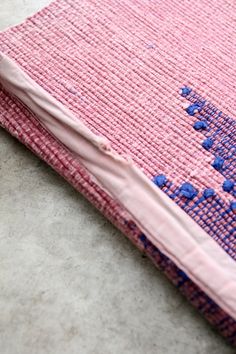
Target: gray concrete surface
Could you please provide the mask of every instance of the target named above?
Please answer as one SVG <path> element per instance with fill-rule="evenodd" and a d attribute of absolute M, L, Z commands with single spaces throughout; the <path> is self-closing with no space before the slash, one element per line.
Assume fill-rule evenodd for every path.
<path fill-rule="evenodd" d="M 0 134 L 0 354 L 7 354 L 130 354 L 229 354 L 235 352 L 211 328 L 154 266 L 136 250 L 131 243 L 111 225 L 85 200 L 54 172 L 25 148 L 1 129 Z M 50 1 L 46 0 L 0 0 L 0 29 L 18 23 Z"/>

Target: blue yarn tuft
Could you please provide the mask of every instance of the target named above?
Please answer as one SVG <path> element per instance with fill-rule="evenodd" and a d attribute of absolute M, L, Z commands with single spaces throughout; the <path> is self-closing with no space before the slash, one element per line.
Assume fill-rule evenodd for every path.
<path fill-rule="evenodd" d="M 215 193 L 214 189 L 210 188 L 208 188 L 204 190 L 203 195 L 205 199 L 206 197 L 206 199 L 214 196 L 215 194 Z"/>
<path fill-rule="evenodd" d="M 148 245 L 148 241 L 147 237 L 143 234 L 140 235 L 140 240 L 143 244 L 145 249 L 146 249 Z"/>
<path fill-rule="evenodd" d="M 181 88 L 181 95 L 185 97 L 189 94 L 190 94 L 192 90 L 188 87 L 185 87 Z"/>
<path fill-rule="evenodd" d="M 201 108 L 199 104 L 194 104 L 190 105 L 190 106 L 186 108 L 186 112 L 191 116 L 193 116 L 195 113 L 199 112 L 200 108 Z"/>
<path fill-rule="evenodd" d="M 189 278 L 186 273 L 182 270 L 179 270 L 178 273 L 178 275 L 182 277 L 184 281 L 185 280 L 188 280 Z"/>
<path fill-rule="evenodd" d="M 207 150 L 209 150 L 213 145 L 213 140 L 210 138 L 205 139 L 202 143 L 202 146 Z"/>
<path fill-rule="evenodd" d="M 203 121 L 199 121 L 195 122 L 193 126 L 195 130 L 207 129 L 208 125 L 207 122 Z"/>
<path fill-rule="evenodd" d="M 184 182 L 180 188 L 180 191 L 181 195 L 189 199 L 193 199 L 196 195 L 197 197 L 198 192 L 190 183 L 186 182 L 185 183 Z"/>
<path fill-rule="evenodd" d="M 154 177 L 153 181 L 157 186 L 161 188 L 166 185 L 167 181 L 167 179 L 165 175 L 158 175 Z"/>
<path fill-rule="evenodd" d="M 229 192 L 233 190 L 234 186 L 234 182 L 231 180 L 225 180 L 223 184 L 223 186 L 222 186 L 224 191 Z"/>
<path fill-rule="evenodd" d="M 143 234 L 141 234 L 140 239 L 142 242 L 146 242 L 147 241 L 147 237 Z"/>
<path fill-rule="evenodd" d="M 218 171 L 222 169 L 224 163 L 224 159 L 220 157 L 216 157 L 213 163 L 212 164 L 213 167 Z"/>
<path fill-rule="evenodd" d="M 236 212 L 236 201 L 232 201 L 234 202 L 231 202 L 230 207 L 230 209 L 234 212 Z"/>

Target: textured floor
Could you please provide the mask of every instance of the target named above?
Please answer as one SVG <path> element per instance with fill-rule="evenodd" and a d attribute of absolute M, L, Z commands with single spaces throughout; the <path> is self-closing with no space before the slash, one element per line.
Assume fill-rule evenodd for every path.
<path fill-rule="evenodd" d="M 235 353 L 186 302 L 153 265 L 145 258 L 87 202 L 47 166 L 35 157 L 24 147 L 0 129 L 0 354 L 45 354 L 49 353 L 90 354 L 224 354 Z M 0 29 L 18 23 L 50 1 L 47 0 L 0 0 Z"/>

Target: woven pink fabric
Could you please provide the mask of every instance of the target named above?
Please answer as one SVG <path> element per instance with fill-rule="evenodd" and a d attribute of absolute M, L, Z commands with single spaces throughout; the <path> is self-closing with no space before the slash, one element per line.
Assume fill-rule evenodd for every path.
<path fill-rule="evenodd" d="M 166 181 L 159 187 L 199 224 L 232 259 L 236 260 L 236 241 L 235 186 L 231 188 L 229 182 L 235 183 L 236 176 L 235 139 L 236 126 L 234 118 L 235 111 L 236 47 L 234 23 L 236 4 L 232 1 L 196 0 L 193 6 L 187 1 L 105 0 L 101 1 L 85 0 L 58 0 L 19 26 L 14 27 L 0 34 L 0 51 L 7 55 L 38 84 L 57 100 L 67 107 L 96 134 L 106 137 L 115 151 L 123 156 L 129 156 L 150 180 L 158 176 L 165 176 Z M 0 124 L 48 163 L 82 193 L 141 249 L 148 254 L 189 299 L 232 343 L 236 344 L 236 320 L 217 304 L 168 258 L 155 247 L 134 223 L 129 213 L 103 189 L 97 185 L 96 181 L 69 151 L 42 126 L 34 115 L 3 88 L 0 92 Z M 199 193 L 186 198 L 185 191 L 181 186 L 187 182 Z M 209 189 L 214 191 L 215 199 L 204 197 Z M 207 139 L 214 141 L 213 146 L 205 148 L 203 142 Z M 224 160 L 224 166 L 220 168 L 215 160 L 218 156 Z M 207 126 L 199 129 L 195 122 L 205 122 Z M 190 111 L 193 105 L 197 111 Z"/>

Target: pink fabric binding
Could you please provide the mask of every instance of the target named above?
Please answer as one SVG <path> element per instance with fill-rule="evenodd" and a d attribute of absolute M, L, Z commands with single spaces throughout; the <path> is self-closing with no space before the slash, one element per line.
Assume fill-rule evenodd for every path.
<path fill-rule="evenodd" d="M 195 282 L 203 288 L 205 292 L 233 317 L 236 319 L 236 264 L 221 248 L 218 244 L 209 237 L 203 230 L 161 191 L 157 189 L 143 173 L 130 161 L 122 157 L 111 149 L 107 140 L 94 134 L 67 109 L 37 84 L 12 61 L 7 56 L 0 54 L 0 82 L 4 88 L 26 105 L 36 116 L 41 123 L 77 157 L 103 188 L 107 192 L 125 208 L 133 217 L 138 226 L 142 229 L 153 244 L 166 254 L 182 269 L 188 273 Z"/>

